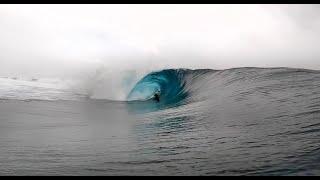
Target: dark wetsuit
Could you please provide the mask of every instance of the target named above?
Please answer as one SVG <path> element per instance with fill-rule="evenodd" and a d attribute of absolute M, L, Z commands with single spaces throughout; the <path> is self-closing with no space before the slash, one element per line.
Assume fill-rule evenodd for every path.
<path fill-rule="evenodd" d="M 154 98 L 158 103 L 160 101 L 160 97 L 159 94 L 155 94 L 154 97 Z"/>

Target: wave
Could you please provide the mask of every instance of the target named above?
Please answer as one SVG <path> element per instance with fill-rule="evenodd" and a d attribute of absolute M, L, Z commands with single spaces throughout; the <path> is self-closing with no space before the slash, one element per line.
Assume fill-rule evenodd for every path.
<path fill-rule="evenodd" d="M 283 68 L 255 68 L 248 67 L 244 68 L 238 68 L 223 70 L 199 69 L 195 70 L 185 69 L 168 69 L 150 73 L 145 76 L 139 81 L 135 85 L 127 96 L 127 101 L 135 101 L 148 102 L 148 106 L 153 103 L 160 107 L 172 107 L 169 105 L 176 105 L 202 101 L 224 101 L 233 100 L 238 101 L 250 97 L 258 97 L 262 96 L 282 99 L 281 94 L 277 91 L 290 91 L 294 90 L 298 92 L 305 93 L 309 91 L 315 80 L 319 80 L 319 71 L 303 69 Z M 160 102 L 156 102 L 153 98 L 157 92 L 160 94 Z M 278 97 L 273 97 L 272 93 Z M 310 89 L 303 89 L 307 87 Z M 313 86 L 312 88 L 317 88 Z"/>
<path fill-rule="evenodd" d="M 139 100 L 141 101 L 150 100 L 156 95 L 154 94 L 159 94 L 160 98 L 159 102 L 168 103 L 176 102 L 181 100 L 185 98 L 188 94 L 185 90 L 185 70 L 178 70 L 170 69 L 168 70 L 164 70 L 157 72 L 153 72 L 147 75 L 139 81 L 129 93 L 127 99 L 129 101 Z"/>
<path fill-rule="evenodd" d="M 90 99 L 99 100 L 125 101 L 131 104 L 147 104 L 147 106 L 164 107 L 170 107 L 194 102 L 227 101 L 233 98 L 240 100 L 250 97 L 270 96 L 278 96 L 273 98 L 282 98 L 278 92 L 296 92 L 292 98 L 298 97 L 299 93 L 302 95 L 318 88 L 318 84 L 320 71 L 303 69 L 283 68 L 261 68 L 247 67 L 222 70 L 202 69 L 190 70 L 192 69 L 168 69 L 152 72 L 143 76 L 143 73 L 134 71 L 125 73 L 113 71 L 110 73 L 99 73 L 99 76 L 95 76 L 87 81 L 91 83 L 69 83 L 62 88 L 56 89 L 56 83 L 47 84 L 42 88 L 41 82 L 31 82 L 13 81 L 5 79 L 1 79 L 0 98 L 7 99 L 27 100 L 32 99 L 57 100 L 73 100 L 77 99 L 84 100 Z M 156 102 L 153 98 L 156 93 L 160 93 L 160 102 Z M 118 78 L 116 74 L 120 74 Z M 66 84 L 61 82 L 60 84 Z"/>

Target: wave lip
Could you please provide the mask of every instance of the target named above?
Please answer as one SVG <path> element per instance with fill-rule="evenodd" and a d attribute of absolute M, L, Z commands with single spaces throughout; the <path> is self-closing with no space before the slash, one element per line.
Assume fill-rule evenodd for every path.
<path fill-rule="evenodd" d="M 145 101 L 152 100 L 155 94 L 159 92 L 160 98 L 160 104 L 167 104 L 176 103 L 186 98 L 188 93 L 185 89 L 185 71 L 180 69 L 168 69 L 160 71 L 156 72 L 153 72 L 147 75 L 140 80 L 134 87 L 130 92 L 127 97 L 127 101 Z"/>

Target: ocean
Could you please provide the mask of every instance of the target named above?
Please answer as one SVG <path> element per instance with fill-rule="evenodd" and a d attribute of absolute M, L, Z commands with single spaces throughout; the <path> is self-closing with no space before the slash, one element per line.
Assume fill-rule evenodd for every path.
<path fill-rule="evenodd" d="M 237 68 L 233 69 L 221 70 L 200 69 L 196 70 L 184 69 L 167 69 L 147 74 L 132 86 L 124 100 L 97 99 L 88 94 L 75 92 L 54 81 L 23 80 L 15 78 L 0 78 L 0 175 L 246 175 L 320 175 L 320 71 L 303 69 L 283 68 Z M 155 93 L 159 94 L 159 102 L 154 99 Z"/>

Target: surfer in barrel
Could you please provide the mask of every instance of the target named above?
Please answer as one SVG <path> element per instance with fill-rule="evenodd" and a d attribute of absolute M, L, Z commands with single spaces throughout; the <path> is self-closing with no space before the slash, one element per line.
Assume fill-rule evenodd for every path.
<path fill-rule="evenodd" d="M 160 92 L 158 90 L 154 95 L 154 100 L 157 100 L 155 101 L 160 102 Z"/>

